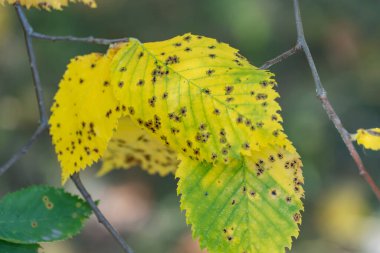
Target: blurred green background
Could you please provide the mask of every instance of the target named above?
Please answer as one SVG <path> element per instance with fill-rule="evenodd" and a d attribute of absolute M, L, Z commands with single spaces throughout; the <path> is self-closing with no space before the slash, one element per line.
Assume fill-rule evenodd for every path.
<path fill-rule="evenodd" d="M 285 129 L 303 158 L 306 194 L 304 215 L 300 237 L 294 242 L 292 253 L 380 253 L 380 212 L 379 203 L 359 174 L 342 141 L 316 98 L 311 73 L 302 54 L 298 54 L 270 69 L 276 73 L 283 111 Z M 35 10 L 28 11 L 27 15 L 35 30 L 39 32 L 54 35 L 98 36 L 108 38 L 135 37 L 144 42 L 162 40 L 188 32 L 214 37 L 235 47 L 254 64 L 258 66 L 294 45 L 296 37 L 292 1 L 276 0 L 102 0 L 98 0 L 98 9 L 90 9 L 80 4 L 72 5 L 63 11 L 48 12 Z M 360 0 L 304 0 L 300 3 L 307 38 L 329 97 L 348 130 L 353 132 L 358 128 L 380 127 L 380 1 Z M 102 178 L 95 177 L 95 169 L 89 169 L 83 173 L 83 180 L 94 197 L 101 200 L 100 207 L 113 224 L 120 230 L 137 253 L 196 253 L 203 252 L 191 238 L 190 228 L 186 226 L 184 215 L 180 212 L 174 177 L 150 176 L 136 168 L 128 171 L 116 171 Z M 4 162 L 25 143 L 38 124 L 38 113 L 22 30 L 12 6 L 0 7 L 0 163 Z M 60 185 L 60 169 L 48 135 L 46 132 L 25 156 L 0 178 L 0 195 L 34 184 Z M 59 81 L 71 57 L 94 51 L 105 52 L 107 47 L 67 42 L 52 42 L 35 40 L 35 49 L 44 89 L 47 106 L 50 106 Z M 91 218 L 82 234 L 68 241 L 43 245 L 46 253 L 103 252 L 121 252 L 118 246 L 101 225 Z M 365 151 L 359 147 L 368 168 L 376 181 L 380 184 L 380 152 Z M 70 181 L 65 187 L 72 192 L 77 192 Z"/>

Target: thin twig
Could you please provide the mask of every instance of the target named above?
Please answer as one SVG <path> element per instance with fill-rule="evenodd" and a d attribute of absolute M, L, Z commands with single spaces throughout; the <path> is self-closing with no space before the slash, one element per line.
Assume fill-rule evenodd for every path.
<path fill-rule="evenodd" d="M 333 123 L 339 133 L 357 166 L 361 176 L 365 179 L 380 202 L 380 190 L 368 172 L 364 165 L 360 156 L 356 150 L 351 140 L 350 134 L 348 132 L 344 127 L 339 117 L 333 108 L 329 100 L 328 100 L 326 91 L 323 86 L 311 53 L 305 38 L 298 0 L 293 0 L 294 5 L 294 9 L 297 31 L 297 44 L 301 45 L 302 49 L 304 52 L 311 70 L 315 84 L 317 96 L 320 100 L 324 109 L 326 112 L 329 118 Z"/>
<path fill-rule="evenodd" d="M 260 68 L 261 69 L 267 69 L 276 64 L 286 59 L 296 53 L 302 49 L 300 44 L 297 43 L 296 45 L 287 51 L 276 57 L 264 63 Z"/>
<path fill-rule="evenodd" d="M 45 40 L 54 41 L 52 42 L 59 41 L 68 41 L 75 42 L 90 43 L 104 45 L 108 45 L 116 43 L 127 42 L 129 41 L 129 38 L 108 39 L 102 38 L 94 38 L 93 36 L 85 37 L 65 36 L 52 36 L 39 33 L 35 32 L 31 32 L 31 37 L 38 39 Z"/>
<path fill-rule="evenodd" d="M 339 133 L 349 152 L 356 164 L 358 168 L 360 174 L 367 182 L 380 202 L 380 189 L 370 175 L 367 170 L 360 156 L 356 150 L 352 142 L 351 136 L 347 130 L 344 127 L 339 117 L 333 108 L 330 102 L 327 97 L 327 93 L 323 86 L 314 61 L 308 45 L 305 38 L 298 0 L 293 0 L 296 25 L 297 33 L 297 41 L 296 46 L 287 51 L 273 59 L 268 61 L 261 66 L 260 69 L 267 69 L 276 64 L 287 58 L 295 53 L 299 50 L 302 50 L 304 52 L 311 70 L 315 85 L 317 97 L 320 99 L 321 103 L 329 118 L 333 123 Z"/>
<path fill-rule="evenodd" d="M 39 74 L 34 51 L 31 38 L 30 35 L 33 31 L 33 30 L 24 13 L 22 9 L 19 5 L 16 5 L 15 7 L 20 21 L 22 25 L 25 37 L 25 41 L 26 43 L 30 66 L 32 71 L 33 78 L 35 90 L 38 102 L 40 116 L 40 120 L 41 124 L 43 124 L 47 122 L 47 115 L 44 103 L 43 93 Z"/>
<path fill-rule="evenodd" d="M 100 223 L 111 233 L 115 240 L 116 240 L 126 253 L 133 253 L 132 249 L 128 246 L 124 239 L 121 236 L 113 227 L 105 217 L 99 209 L 96 204 L 93 200 L 91 196 L 86 189 L 83 184 L 78 173 L 75 174 L 71 176 L 72 181 L 73 181 L 83 197 L 88 203 L 92 209 L 97 218 L 99 223 Z"/>
<path fill-rule="evenodd" d="M 32 29 L 22 9 L 18 4 L 15 7 L 21 24 L 24 32 L 25 40 L 29 61 L 30 67 L 32 72 L 33 82 L 37 99 L 38 104 L 40 121 L 39 126 L 34 133 L 22 148 L 13 155 L 5 164 L 0 167 L 0 176 L 4 173 L 27 152 L 32 145 L 37 139 L 44 131 L 47 127 L 47 115 L 43 96 L 43 92 L 42 87 L 35 55 L 33 47 L 32 40 L 30 36 Z"/>
<path fill-rule="evenodd" d="M 0 176 L 3 174 L 28 151 L 32 145 L 38 138 L 47 128 L 47 124 L 40 124 L 40 125 L 24 146 L 11 157 L 5 164 L 0 167 Z"/>

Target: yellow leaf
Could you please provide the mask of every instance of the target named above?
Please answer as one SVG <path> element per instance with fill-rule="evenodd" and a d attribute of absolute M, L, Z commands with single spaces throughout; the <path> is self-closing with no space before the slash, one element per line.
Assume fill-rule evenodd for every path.
<path fill-rule="evenodd" d="M 153 136 L 140 127 L 133 123 L 129 117 L 125 117 L 119 120 L 119 125 L 117 131 L 112 138 L 103 157 L 103 164 L 101 169 L 98 173 L 99 177 L 111 171 L 116 168 L 129 169 L 135 166 L 139 166 L 151 174 L 157 173 L 162 176 L 172 173 L 176 170 L 179 163 L 177 159 L 177 154 L 159 141 L 158 137 Z"/>
<path fill-rule="evenodd" d="M 114 57 L 111 68 L 112 78 L 112 84 L 117 98 L 124 106 L 128 107 L 128 114 L 132 120 L 160 138 L 162 142 L 174 150 L 196 160 L 205 160 L 211 162 L 221 161 L 227 163 L 231 159 L 238 158 L 242 154 L 249 155 L 251 150 L 258 150 L 270 144 L 277 144 L 293 150 L 282 131 L 281 117 L 278 113 L 280 107 L 275 100 L 279 95 L 274 89 L 275 84 L 272 73 L 257 68 L 253 66 L 233 48 L 228 45 L 206 37 L 187 34 L 164 41 L 143 44 L 134 39 L 124 45 Z"/>
<path fill-rule="evenodd" d="M 62 80 L 59 85 L 59 89 L 55 96 L 55 101 L 51 109 L 52 113 L 49 123 L 53 142 L 62 170 L 62 180 L 63 184 L 67 180 L 69 176 L 92 164 L 93 162 L 98 161 L 105 151 L 108 143 L 112 136 L 123 109 L 119 104 L 114 96 L 112 88 L 110 85 L 109 66 L 112 57 L 117 49 L 111 49 L 106 56 L 95 53 L 83 56 L 76 57 L 72 59 Z"/>
<path fill-rule="evenodd" d="M 358 144 L 362 145 L 367 149 L 376 150 L 380 150 L 380 128 L 374 128 L 370 129 L 358 129 L 356 134 L 352 136 L 353 140 L 356 140 Z"/>
<path fill-rule="evenodd" d="M 96 8 L 97 6 L 95 0 L 0 0 L 0 4 L 6 4 L 4 3 L 13 4 L 18 3 L 23 6 L 24 6 L 29 9 L 29 8 L 33 7 L 48 10 L 50 11 L 51 9 L 62 10 L 62 7 L 66 7 L 69 3 L 70 2 L 81 2 L 87 5 L 92 8 Z"/>

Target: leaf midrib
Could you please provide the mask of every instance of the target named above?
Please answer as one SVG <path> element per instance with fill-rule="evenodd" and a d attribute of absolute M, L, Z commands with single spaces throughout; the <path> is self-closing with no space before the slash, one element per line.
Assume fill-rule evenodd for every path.
<path fill-rule="evenodd" d="M 149 50 L 144 46 L 144 44 L 136 40 L 135 43 L 137 43 L 141 46 L 143 50 L 153 57 L 154 59 L 162 64 L 163 64 L 174 73 L 178 75 L 182 78 L 188 81 L 188 85 L 192 85 L 198 89 L 201 94 L 203 90 L 203 88 L 198 85 L 194 82 L 193 83 L 193 79 L 190 79 L 184 76 L 179 72 L 170 67 L 170 66 L 166 64 L 165 65 L 163 61 L 159 59 Z M 234 106 L 232 105 L 227 104 L 216 98 L 211 94 L 205 94 L 228 109 L 235 112 L 236 113 L 241 115 L 245 115 L 244 114 L 239 112 L 240 111 L 235 110 Z"/>

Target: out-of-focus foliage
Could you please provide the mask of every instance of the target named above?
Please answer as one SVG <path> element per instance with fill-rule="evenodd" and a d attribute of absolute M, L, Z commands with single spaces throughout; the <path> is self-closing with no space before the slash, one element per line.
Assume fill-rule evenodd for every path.
<path fill-rule="evenodd" d="M 91 7 L 91 8 L 95 8 L 97 5 L 95 1 L 96 0 L 0 0 L 0 4 L 4 4 L 6 3 L 11 4 L 15 4 L 17 3 L 30 9 L 31 7 L 43 9 L 50 11 L 51 9 L 62 10 L 62 8 L 67 6 L 70 2 L 81 2 Z"/>
<path fill-rule="evenodd" d="M 358 144 L 362 145 L 367 149 L 376 150 L 380 150 L 380 128 L 374 128 L 370 129 L 358 129 L 356 134 L 352 135 L 352 139 L 357 141 Z"/>

